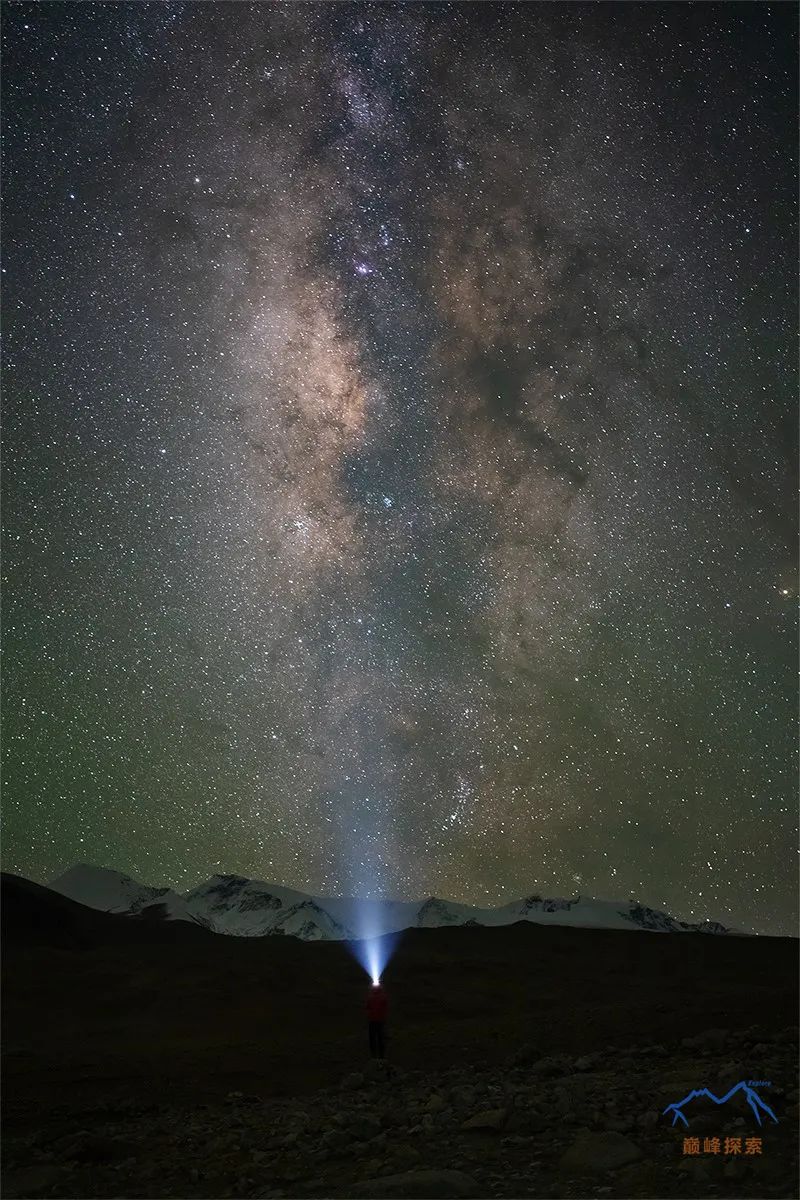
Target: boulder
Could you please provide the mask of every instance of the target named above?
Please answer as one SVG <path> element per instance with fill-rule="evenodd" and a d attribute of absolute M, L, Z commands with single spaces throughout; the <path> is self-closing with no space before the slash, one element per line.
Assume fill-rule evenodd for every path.
<path fill-rule="evenodd" d="M 638 1146 L 620 1133 L 613 1131 L 589 1131 L 581 1134 L 563 1154 L 559 1161 L 559 1168 L 564 1173 L 574 1175 L 595 1175 L 615 1170 L 642 1157 L 642 1152 Z"/>

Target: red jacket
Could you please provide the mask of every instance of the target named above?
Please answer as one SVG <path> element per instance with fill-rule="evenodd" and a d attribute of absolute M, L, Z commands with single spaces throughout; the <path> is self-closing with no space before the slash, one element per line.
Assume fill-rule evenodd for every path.
<path fill-rule="evenodd" d="M 388 1008 L 388 998 L 383 988 L 379 986 L 371 988 L 368 994 L 366 1008 L 368 1020 L 373 1021 L 385 1021 Z"/>

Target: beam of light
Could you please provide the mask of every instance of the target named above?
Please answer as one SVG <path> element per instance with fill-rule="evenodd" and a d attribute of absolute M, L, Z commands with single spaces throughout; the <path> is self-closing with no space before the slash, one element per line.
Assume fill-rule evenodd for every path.
<path fill-rule="evenodd" d="M 385 932 L 385 918 L 382 913 L 380 903 L 374 900 L 354 898 L 351 902 L 352 907 L 349 925 L 355 936 L 346 946 L 363 967 L 374 985 L 378 984 L 400 936 L 398 932 Z"/>

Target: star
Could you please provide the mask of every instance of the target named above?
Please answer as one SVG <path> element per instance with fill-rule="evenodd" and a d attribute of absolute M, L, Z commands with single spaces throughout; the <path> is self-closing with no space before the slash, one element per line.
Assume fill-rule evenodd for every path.
<path fill-rule="evenodd" d="M 9 5 L 5 18 L 4 368 L 6 651 L 14 673 L 4 697 L 5 852 L 8 869 L 44 882 L 79 860 L 114 868 L 153 885 L 189 887 L 222 870 L 321 895 L 363 894 L 498 903 L 532 894 L 641 897 L 642 903 L 759 932 L 795 932 L 796 765 L 791 731 L 796 707 L 796 414 L 794 9 L 711 5 L 688 24 L 679 6 L 604 7 L 601 19 L 557 5 L 356 5 L 48 5 L 33 28 L 27 5 Z"/>

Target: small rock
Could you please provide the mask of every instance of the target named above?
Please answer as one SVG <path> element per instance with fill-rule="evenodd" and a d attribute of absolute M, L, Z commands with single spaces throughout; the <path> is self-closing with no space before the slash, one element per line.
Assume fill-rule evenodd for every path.
<path fill-rule="evenodd" d="M 575 1069 L 582 1072 L 591 1070 L 594 1066 L 596 1061 L 594 1055 L 586 1055 L 578 1058 L 575 1062 Z"/>
<path fill-rule="evenodd" d="M 429 1098 L 425 1106 L 426 1111 L 430 1113 L 441 1112 L 445 1107 L 445 1101 L 440 1093 L 433 1093 Z"/>
<path fill-rule="evenodd" d="M 359 1072 L 352 1072 L 345 1077 L 342 1081 L 342 1089 L 352 1091 L 361 1089 L 364 1086 L 365 1078 L 363 1074 Z"/>

